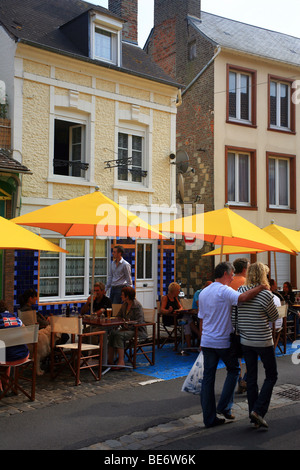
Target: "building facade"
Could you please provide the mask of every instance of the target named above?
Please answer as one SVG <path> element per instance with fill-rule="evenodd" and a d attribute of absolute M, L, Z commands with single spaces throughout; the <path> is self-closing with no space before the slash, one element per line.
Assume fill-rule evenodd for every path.
<path fill-rule="evenodd" d="M 197 201 L 203 204 L 205 211 L 223 208 L 226 203 L 232 209 L 261 228 L 268 226 L 273 219 L 277 225 L 297 230 L 300 228 L 298 211 L 300 202 L 297 181 L 299 177 L 299 150 L 300 111 L 297 102 L 297 82 L 300 71 L 300 39 L 203 12 L 199 0 L 155 0 L 154 27 L 144 48 L 160 67 L 185 86 L 182 95 L 182 106 L 178 109 L 177 126 L 177 149 L 183 149 L 189 157 L 189 163 L 196 172 L 185 174 L 184 202 L 193 204 Z M 195 290 L 212 276 L 213 261 L 201 258 L 201 254 L 211 248 L 205 244 L 204 248 L 186 253 L 185 246 L 180 246 L 177 255 L 178 276 Z M 295 256 L 277 254 L 278 285 L 290 280 L 296 288 L 300 266 Z M 265 253 L 257 257 L 271 267 L 271 276 L 275 276 L 273 255 Z"/>
<path fill-rule="evenodd" d="M 37 0 L 1 0 L 0 31 L 1 54 L 0 77 L 6 84 L 12 130 L 11 145 L 15 159 L 30 169 L 32 174 L 22 180 L 20 215 L 57 202 L 93 192 L 97 185 L 106 196 L 136 212 L 151 223 L 163 213 L 170 214 L 176 200 L 174 191 L 175 173 L 169 157 L 176 147 L 176 124 L 178 84 L 150 60 L 146 53 L 137 46 L 137 1 L 128 0 L 110 1 L 108 9 L 75 0 L 41 2 Z M 39 232 L 68 250 L 68 254 L 15 252 L 15 275 L 14 304 L 17 309 L 19 295 L 27 288 L 34 287 L 38 290 L 40 310 L 56 312 L 68 303 L 79 306 L 89 295 L 90 289 L 92 244 L 90 239 L 63 238 L 54 232 Z M 132 268 L 132 274 L 138 297 L 146 306 L 153 307 L 157 298 L 174 278 L 174 243 L 148 240 L 118 240 L 98 239 L 96 250 L 96 279 L 105 283 L 111 260 L 111 244 L 122 244 Z"/>

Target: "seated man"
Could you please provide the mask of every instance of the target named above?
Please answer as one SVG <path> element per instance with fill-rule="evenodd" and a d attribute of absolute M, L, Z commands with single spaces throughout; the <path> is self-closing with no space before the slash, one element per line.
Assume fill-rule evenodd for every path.
<path fill-rule="evenodd" d="M 112 308 L 112 303 L 110 299 L 105 295 L 105 286 L 102 282 L 98 282 L 94 284 L 93 311 L 91 311 L 91 296 L 89 296 L 86 302 L 82 307 L 81 310 L 81 314 L 87 314 L 88 312 L 96 314 L 104 313 L 106 317 L 107 316 L 106 311 L 107 308 Z"/>
<path fill-rule="evenodd" d="M 10 368 L 9 366 L 23 363 L 27 361 L 29 357 L 29 351 L 26 345 L 20 345 L 16 346 L 6 347 L 6 357 L 5 366 L 1 366 L 0 362 L 0 371 L 3 372 L 2 378 L 6 382 L 10 375 Z M 8 312 L 8 309 L 4 301 L 0 300 L 0 329 L 14 328 L 23 326 L 22 321 L 17 317 L 15 315 Z M 3 390 L 2 384 L 0 379 L 0 392 L 4 391 Z M 5 382 L 3 385 L 5 390 Z"/>

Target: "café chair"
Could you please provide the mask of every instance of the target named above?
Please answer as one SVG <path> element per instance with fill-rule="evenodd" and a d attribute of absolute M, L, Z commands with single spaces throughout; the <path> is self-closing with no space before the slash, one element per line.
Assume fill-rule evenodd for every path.
<path fill-rule="evenodd" d="M 0 392 L 0 399 L 6 396 L 10 390 L 17 395 L 20 390 L 29 400 L 34 401 L 35 399 L 36 380 L 37 360 L 37 346 L 39 326 L 38 324 L 34 325 L 18 327 L 0 330 L 0 366 L 6 368 L 11 367 L 11 372 L 9 377 L 0 370 L 0 377 L 2 384 L 3 392 Z M 21 364 L 10 365 L 1 360 L 5 355 L 5 348 L 13 346 L 23 345 L 25 344 L 31 347 L 31 354 L 29 359 L 25 362 Z M 26 390 L 24 387 L 27 382 L 31 383 L 30 390 Z M 24 375 L 23 372 L 31 367 L 31 372 Z"/>
<path fill-rule="evenodd" d="M 24 325 L 26 326 L 33 325 L 37 323 L 37 317 L 36 310 L 32 310 L 24 311 L 18 310 L 18 316 L 21 320 Z"/>
<path fill-rule="evenodd" d="M 274 351 L 278 347 L 281 353 L 284 354 L 286 353 L 287 335 L 287 319 L 288 305 L 283 305 L 279 307 L 277 307 L 279 315 L 279 318 L 282 318 L 282 326 L 278 328 L 276 328 L 276 324 L 274 321 L 272 325 L 272 330 L 274 346 Z"/>
<path fill-rule="evenodd" d="M 125 353 L 129 361 L 132 365 L 133 369 L 137 368 L 137 357 L 142 356 L 149 362 L 150 366 L 155 364 L 155 337 L 156 323 L 155 319 L 156 313 L 156 309 L 143 309 L 145 322 L 140 324 L 134 325 L 135 332 L 133 338 L 127 342 L 125 349 Z M 143 339 L 139 338 L 139 326 L 146 326 L 147 332 L 147 338 Z"/>
<path fill-rule="evenodd" d="M 160 312 L 160 303 L 158 300 L 157 303 L 157 347 L 161 349 L 166 343 L 170 342 L 174 343 L 174 349 L 176 352 L 180 338 L 180 328 L 178 324 L 178 318 L 182 315 L 179 313 L 175 313 L 167 314 Z"/>
<path fill-rule="evenodd" d="M 68 366 L 75 378 L 75 385 L 80 385 L 80 372 L 83 370 L 89 370 L 97 382 L 101 379 L 102 371 L 103 337 L 106 331 L 101 331 L 83 332 L 82 317 L 70 317 L 50 316 L 51 332 L 51 362 L 50 364 L 51 376 L 54 380 L 64 366 Z M 71 342 L 64 344 L 55 344 L 57 333 L 65 333 L 71 335 Z M 87 343 L 83 341 L 91 339 L 98 336 L 97 344 Z M 93 369 L 97 368 L 96 373 Z"/>
<path fill-rule="evenodd" d="M 112 316 L 115 316 L 113 317 L 117 316 L 117 315 L 119 312 L 122 305 L 123 304 L 112 304 Z"/>
<path fill-rule="evenodd" d="M 183 308 L 183 309 L 187 310 L 191 310 L 192 308 L 193 303 L 193 299 L 189 299 L 183 298 L 179 300 L 181 301 L 180 302 Z"/>

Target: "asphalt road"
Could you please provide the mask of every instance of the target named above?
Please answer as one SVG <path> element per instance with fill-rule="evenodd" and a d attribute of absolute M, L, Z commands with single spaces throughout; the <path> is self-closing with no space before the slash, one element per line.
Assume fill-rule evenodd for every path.
<path fill-rule="evenodd" d="M 1 418 L 0 423 L 0 450 L 70 450 L 81 449 L 106 440 L 115 438 L 184 417 L 200 413 L 201 409 L 198 397 L 181 392 L 182 379 L 174 379 L 142 386 L 128 387 L 121 390 L 115 388 L 106 393 L 90 397 L 85 397 L 40 409 L 32 410 Z M 270 411 L 267 416 L 270 428 L 267 432 L 255 431 L 250 428 L 248 419 L 207 430 L 203 428 L 168 444 L 157 448 L 166 451 L 176 450 L 229 449 L 300 449 L 300 400 L 288 406 Z M 300 365 L 292 365 L 291 356 L 278 358 L 279 379 L 276 385 L 285 384 L 300 385 Z M 220 393 L 225 375 L 225 370 L 219 370 L 217 374 L 216 393 Z M 245 400 L 245 396 L 237 396 L 237 400 Z M 260 370 L 261 380 L 264 374 L 261 366 Z"/>

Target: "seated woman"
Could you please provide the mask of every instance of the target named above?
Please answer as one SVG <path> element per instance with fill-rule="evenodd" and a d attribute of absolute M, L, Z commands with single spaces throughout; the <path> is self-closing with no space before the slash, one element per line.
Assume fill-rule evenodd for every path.
<path fill-rule="evenodd" d="M 168 294 L 162 297 L 160 312 L 167 314 L 171 314 L 175 312 L 173 311 L 184 310 L 180 302 L 178 297 L 180 292 L 180 285 L 174 282 L 169 285 L 168 290 Z M 191 349 L 191 338 L 192 330 L 194 325 L 192 315 L 183 315 L 183 320 L 186 322 L 184 326 L 184 330 L 187 347 Z M 163 324 L 166 326 L 170 326 L 174 324 L 174 319 L 169 315 L 164 315 L 163 318 Z M 195 327 L 196 333 L 199 334 L 196 325 Z"/>
<path fill-rule="evenodd" d="M 20 297 L 19 301 L 20 303 L 20 311 L 25 312 L 25 311 L 34 310 L 34 305 L 36 304 L 37 300 L 37 293 L 35 289 L 27 289 Z M 43 316 L 39 311 L 36 311 L 37 319 L 38 324 L 39 322 L 39 329 L 41 329 L 45 328 L 50 325 L 50 321 Z"/>
<path fill-rule="evenodd" d="M 10 366 L 24 363 L 28 360 L 29 356 L 29 351 L 26 345 L 20 345 L 16 346 L 6 347 L 6 357 L 5 366 L 0 366 L 0 372 L 2 373 L 2 377 L 6 382 L 10 375 Z M 19 327 L 23 326 L 22 321 L 13 314 L 9 313 L 8 309 L 4 301 L 0 299 L 0 329 Z M 0 392 L 4 391 L 3 390 L 2 384 L 0 379 Z"/>
<path fill-rule="evenodd" d="M 285 282 L 283 285 L 283 296 L 284 300 L 288 306 L 288 311 L 287 320 L 294 320 L 296 317 L 296 334 L 298 335 L 300 331 L 299 322 L 299 313 L 297 309 L 292 306 L 295 302 L 295 295 L 292 289 L 292 286 L 290 282 Z"/>
<path fill-rule="evenodd" d="M 125 345 L 127 341 L 133 338 L 134 334 L 134 325 L 127 325 L 125 323 L 123 328 L 116 330 L 112 330 L 109 337 L 108 350 L 108 363 L 112 365 L 114 362 L 115 351 L 119 357 L 115 367 L 111 368 L 114 370 L 118 370 L 125 366 Z M 135 297 L 135 290 L 131 287 L 127 286 L 122 288 L 121 297 L 123 303 L 116 317 L 125 321 L 133 320 L 139 323 L 144 323 L 144 314 L 142 305 Z M 139 338 L 142 339 L 147 337 L 147 331 L 145 326 L 141 326 L 139 329 Z"/>

